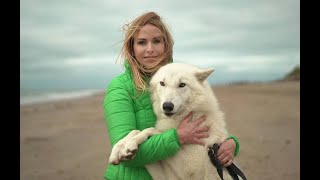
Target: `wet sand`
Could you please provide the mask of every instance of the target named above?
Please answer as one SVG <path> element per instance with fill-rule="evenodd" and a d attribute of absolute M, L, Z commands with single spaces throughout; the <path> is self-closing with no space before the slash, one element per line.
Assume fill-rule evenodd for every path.
<path fill-rule="evenodd" d="M 101 92 L 89 97 L 30 105 L 20 106 L 20 179 L 27 180 L 71 180 L 75 179 L 88 180 L 102 180 L 111 150 L 103 115 L 102 102 L 105 94 Z M 236 136 L 240 142 L 240 151 L 235 160 L 249 180 L 300 180 L 300 82 L 290 82 L 282 82 L 226 85 L 214 87 L 214 91 L 226 116 L 227 125 L 230 133 Z"/>

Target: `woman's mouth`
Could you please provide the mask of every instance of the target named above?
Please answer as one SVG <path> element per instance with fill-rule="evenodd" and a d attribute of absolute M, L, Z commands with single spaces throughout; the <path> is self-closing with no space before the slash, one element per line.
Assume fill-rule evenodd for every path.
<path fill-rule="evenodd" d="M 158 57 L 156 56 L 145 56 L 144 58 L 148 59 L 153 58 L 153 59 Z"/>

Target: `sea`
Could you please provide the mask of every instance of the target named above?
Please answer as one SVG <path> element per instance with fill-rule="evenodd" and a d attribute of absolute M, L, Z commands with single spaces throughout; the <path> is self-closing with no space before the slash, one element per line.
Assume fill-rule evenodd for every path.
<path fill-rule="evenodd" d="M 95 95 L 93 94 L 105 91 L 102 89 L 80 89 L 64 90 L 58 89 L 60 90 L 55 90 L 49 89 L 51 90 L 42 89 L 30 90 L 32 89 L 25 90 L 27 89 L 20 89 L 20 106 L 33 104 L 38 103 L 56 101 L 68 99 L 73 99 L 88 96 Z"/>

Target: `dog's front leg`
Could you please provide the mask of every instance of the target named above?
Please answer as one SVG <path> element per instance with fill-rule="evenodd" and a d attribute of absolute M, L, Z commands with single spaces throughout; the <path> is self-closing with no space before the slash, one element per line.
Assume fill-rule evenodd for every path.
<path fill-rule="evenodd" d="M 128 141 L 124 144 L 124 148 L 122 149 L 123 153 L 124 154 L 128 154 L 132 155 L 130 159 L 134 159 L 132 158 L 134 157 L 136 152 L 137 152 L 138 146 L 148 139 L 151 136 L 155 134 L 159 134 L 160 132 L 160 131 L 152 127 L 150 128 L 144 129 L 144 130 L 137 134 L 129 141 Z M 127 159 L 126 159 L 124 160 L 129 160 Z"/>
<path fill-rule="evenodd" d="M 155 134 L 159 134 L 160 132 L 159 130 L 154 128 L 154 127 L 149 128 L 145 129 L 138 134 L 137 134 L 131 139 L 139 145 L 145 141 L 151 136 Z"/>

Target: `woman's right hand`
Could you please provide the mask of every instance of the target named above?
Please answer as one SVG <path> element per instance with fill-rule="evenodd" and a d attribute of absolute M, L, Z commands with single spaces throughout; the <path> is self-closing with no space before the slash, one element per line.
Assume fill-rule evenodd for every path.
<path fill-rule="evenodd" d="M 199 127 L 199 125 L 207 119 L 205 118 L 207 117 L 203 116 L 192 122 L 190 121 L 192 116 L 192 112 L 190 112 L 186 118 L 180 123 L 177 129 L 178 137 L 181 145 L 182 144 L 197 144 L 204 145 L 206 144 L 199 139 L 210 137 L 209 136 L 208 132 L 209 128 L 207 127 Z"/>

